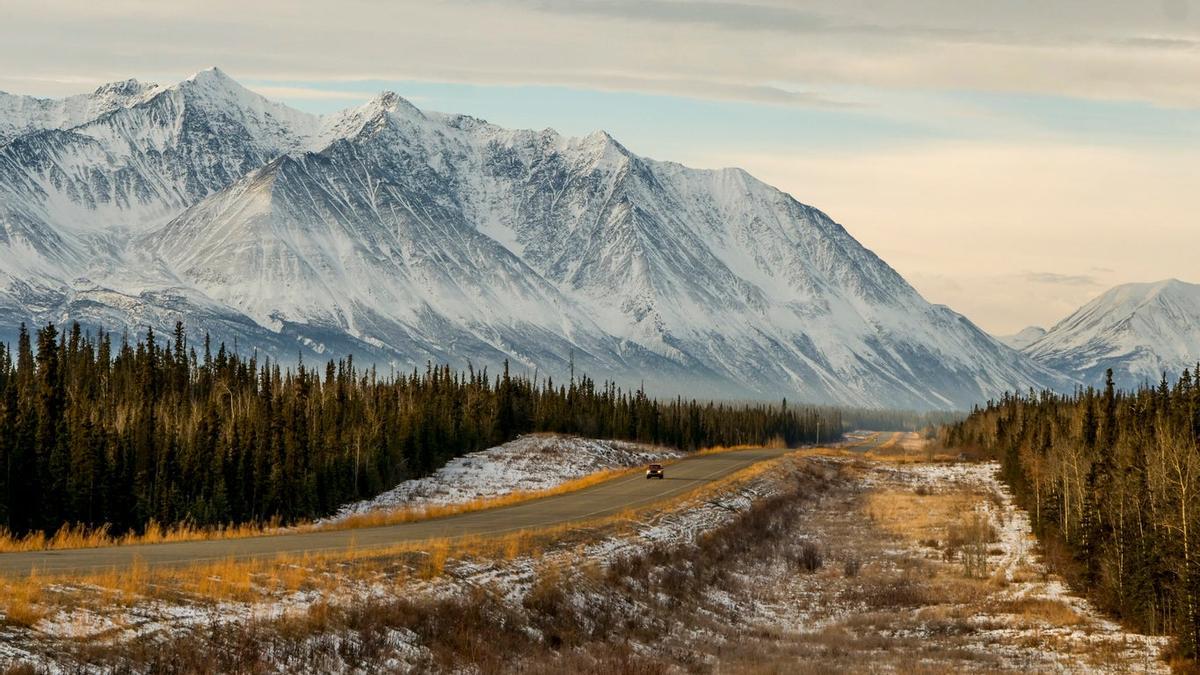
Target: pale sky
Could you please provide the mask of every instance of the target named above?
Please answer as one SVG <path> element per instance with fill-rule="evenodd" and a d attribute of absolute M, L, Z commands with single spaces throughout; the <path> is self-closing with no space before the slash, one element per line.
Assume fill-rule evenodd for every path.
<path fill-rule="evenodd" d="M 379 90 L 392 89 L 420 107 L 475 115 L 506 126 L 555 129 L 575 135 L 603 127 L 638 154 L 703 167 L 739 166 L 829 214 L 911 281 L 930 301 L 948 304 L 995 334 L 1009 333 L 1031 324 L 1048 326 L 1113 284 L 1175 277 L 1199 283 L 1200 227 L 1196 221 L 1200 173 L 1200 0 L 1085 1 L 879 0 L 762 1 L 595 0 L 495 0 L 287 2 L 276 0 L 137 2 L 130 0 L 87 2 L 0 0 L 0 91 L 47 96 L 62 96 L 128 77 L 169 84 L 213 64 L 262 94 L 318 113 L 360 103 Z"/>

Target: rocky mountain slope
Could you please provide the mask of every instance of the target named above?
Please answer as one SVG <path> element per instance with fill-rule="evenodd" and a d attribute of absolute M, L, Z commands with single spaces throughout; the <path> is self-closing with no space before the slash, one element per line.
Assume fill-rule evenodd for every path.
<path fill-rule="evenodd" d="M 1024 348 L 1025 353 L 1047 366 L 1064 372 L 1087 384 L 1099 387 L 1103 384 L 1106 370 L 1112 367 L 1117 385 L 1128 389 L 1145 383 L 1156 384 L 1165 373 L 1172 381 L 1186 368 L 1193 368 L 1200 359 L 1200 285 L 1170 279 L 1153 283 L 1133 283 L 1115 287 L 1085 305 L 1049 330 L 1047 334 Z"/>
<path fill-rule="evenodd" d="M 194 330 L 291 360 L 303 353 L 357 358 L 406 369 L 431 361 L 494 367 L 502 361 L 558 377 L 575 368 L 657 393 L 717 397 L 777 397 L 886 407 L 963 408 L 1008 389 L 1070 386 L 1069 380 L 1001 344 L 946 307 L 930 305 L 892 269 L 827 216 L 737 169 L 705 171 L 639 157 L 602 131 L 582 138 L 501 128 L 467 116 L 425 112 L 388 92 L 358 108 L 319 118 L 267 101 L 214 68 L 168 88 L 125 83 L 129 95 L 104 97 L 13 105 L 0 129 L 16 129 L 0 150 L 0 323 L 72 319 L 116 329 L 164 328 L 180 317 Z"/>

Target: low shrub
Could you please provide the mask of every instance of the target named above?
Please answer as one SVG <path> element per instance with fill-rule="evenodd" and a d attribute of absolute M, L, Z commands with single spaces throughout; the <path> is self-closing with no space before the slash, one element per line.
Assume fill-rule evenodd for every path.
<path fill-rule="evenodd" d="M 814 542 L 805 542 L 801 545 L 797 560 L 797 563 L 800 569 L 808 573 L 814 573 L 823 567 L 823 555 L 818 545 Z"/>

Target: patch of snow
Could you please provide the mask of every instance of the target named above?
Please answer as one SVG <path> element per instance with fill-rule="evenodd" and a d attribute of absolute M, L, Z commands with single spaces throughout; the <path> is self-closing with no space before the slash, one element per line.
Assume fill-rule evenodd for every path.
<path fill-rule="evenodd" d="M 335 522 L 349 516 L 376 511 L 462 503 L 501 496 L 516 492 L 533 492 L 546 490 L 600 471 L 637 466 L 679 457 L 681 453 L 670 449 L 622 441 L 600 440 L 550 434 L 530 434 L 499 446 L 468 454 L 452 460 L 428 477 L 409 480 L 373 498 L 343 506 L 336 515 L 322 522 Z"/>

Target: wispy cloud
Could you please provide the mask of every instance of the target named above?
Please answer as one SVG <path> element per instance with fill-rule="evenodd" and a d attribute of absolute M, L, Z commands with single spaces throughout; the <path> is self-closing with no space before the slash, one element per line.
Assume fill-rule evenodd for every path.
<path fill-rule="evenodd" d="M 983 40 L 991 33 L 985 30 L 901 24 L 889 25 L 853 20 L 790 5 L 772 5 L 759 3 L 714 1 L 684 2 L 672 0 L 508 0 L 511 4 L 559 14 L 613 18 L 627 21 L 660 23 L 669 25 L 694 24 L 711 26 L 727 30 L 797 34 L 892 36 L 911 38 L 930 38 L 964 40 Z M 467 0 L 475 3 L 490 0 Z"/>
<path fill-rule="evenodd" d="M 1040 284 L 1077 286 L 1088 286 L 1095 287 L 1102 285 L 1095 277 L 1088 275 L 1076 275 L 1062 274 L 1051 272 L 1028 272 L 1022 276 L 1027 281 Z"/>
<path fill-rule="evenodd" d="M 625 90 L 797 106 L 839 104 L 846 88 L 997 91 L 1145 101 L 1163 105 L 1200 107 L 1200 88 L 1192 86 L 1200 69 L 1200 26 L 1189 0 L 1135 3 L 1120 0 L 1054 1 L 1021 4 L 955 0 L 913 0 L 903 3 L 847 3 L 842 0 L 810 0 L 802 4 L 783 0 L 449 0 L 437 3 L 348 0 L 336 3 L 259 0 L 251 13 L 240 0 L 188 0 L 152 4 L 130 0 L 91 3 L 80 0 L 6 0 L 0 10 L 0 85 L 10 89 L 16 76 L 59 82 L 68 76 L 98 81 L 112 74 L 155 69 L 144 75 L 166 81 L 217 62 L 231 72 L 260 81 L 322 82 L 349 76 L 388 80 L 429 79 L 487 84 L 552 85 Z"/>

